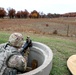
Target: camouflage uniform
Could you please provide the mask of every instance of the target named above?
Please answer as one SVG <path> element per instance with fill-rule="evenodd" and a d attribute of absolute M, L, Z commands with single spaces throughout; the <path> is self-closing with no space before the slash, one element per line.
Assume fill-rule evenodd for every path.
<path fill-rule="evenodd" d="M 17 49 L 14 47 L 9 46 L 5 49 L 4 50 L 5 44 L 2 44 L 0 48 L 0 75 L 2 75 L 2 73 L 3 73 L 5 68 L 7 67 L 6 62 L 6 61 L 12 54 L 17 53 L 18 53 Z"/>
<path fill-rule="evenodd" d="M 11 34 L 11 36 L 9 38 L 8 44 L 9 44 L 5 49 L 6 43 L 5 44 L 1 44 L 0 47 L 0 75 L 2 75 L 6 67 L 7 67 L 6 62 L 9 57 L 14 54 L 19 54 L 18 49 L 22 47 L 23 42 L 23 38 L 21 34 L 19 33 L 15 33 Z M 22 69 L 26 69 L 27 64 L 26 64 L 26 60 L 25 62 L 23 62 L 25 65 L 19 64 L 25 68 Z M 10 68 L 12 66 L 12 62 L 9 63 L 11 63 Z M 20 60 L 23 61 L 23 60 L 24 59 Z M 18 61 L 18 60 L 17 59 L 17 61 Z M 9 65 L 9 64 L 8 63 L 8 65 Z M 13 65 L 14 65 L 14 64 L 13 63 Z"/>

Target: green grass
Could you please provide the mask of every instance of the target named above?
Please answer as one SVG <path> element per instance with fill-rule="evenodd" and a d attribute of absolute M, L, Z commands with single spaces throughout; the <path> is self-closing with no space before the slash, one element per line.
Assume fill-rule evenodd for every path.
<path fill-rule="evenodd" d="M 50 75 L 70 75 L 70 73 L 67 67 L 67 61 L 69 57 L 73 54 L 76 54 L 76 42 L 73 41 L 60 38 L 52 37 L 48 37 L 44 36 L 46 37 L 34 37 L 33 40 L 38 41 L 44 43 L 49 46 L 52 50 L 54 55 L 53 60 L 53 67 L 50 73 Z"/>
<path fill-rule="evenodd" d="M 10 35 L 10 34 L 4 32 L 0 32 L 0 43 L 4 43 L 7 42 Z"/>
<path fill-rule="evenodd" d="M 76 54 L 76 42 L 73 41 L 68 39 L 68 40 L 64 38 L 53 36 L 46 36 L 34 35 L 30 35 L 30 36 L 33 41 L 37 41 L 43 43 L 47 45 L 52 49 L 54 57 L 53 55 L 53 65 L 52 69 L 50 73 L 50 75 L 70 75 L 70 73 L 67 67 L 67 60 L 71 55 Z M 10 34 L 4 33 L 0 33 L 0 43 L 2 43 L 7 42 Z M 26 35 L 24 35 L 24 36 L 26 40 Z"/>

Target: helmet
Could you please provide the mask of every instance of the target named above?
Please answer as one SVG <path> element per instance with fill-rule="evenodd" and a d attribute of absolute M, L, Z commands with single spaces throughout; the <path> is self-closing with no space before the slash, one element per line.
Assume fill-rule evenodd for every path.
<path fill-rule="evenodd" d="M 9 40 L 8 40 L 10 45 L 17 47 L 21 47 L 23 43 L 23 37 L 21 33 L 14 33 L 10 35 Z"/>
<path fill-rule="evenodd" d="M 10 55 L 10 59 L 9 57 L 7 63 L 8 67 L 17 69 L 18 70 L 22 72 L 25 72 L 27 65 L 27 60 L 21 55 L 12 55 L 11 57 Z"/>

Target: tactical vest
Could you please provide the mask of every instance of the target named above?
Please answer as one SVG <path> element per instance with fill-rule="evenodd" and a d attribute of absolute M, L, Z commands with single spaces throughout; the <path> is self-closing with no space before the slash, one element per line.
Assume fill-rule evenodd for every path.
<path fill-rule="evenodd" d="M 6 43 L 3 44 L 1 44 L 0 47 L 0 75 L 2 75 L 6 67 L 7 67 L 6 62 L 9 57 L 13 54 L 18 52 L 17 49 L 11 46 L 7 46 L 5 49 Z"/>

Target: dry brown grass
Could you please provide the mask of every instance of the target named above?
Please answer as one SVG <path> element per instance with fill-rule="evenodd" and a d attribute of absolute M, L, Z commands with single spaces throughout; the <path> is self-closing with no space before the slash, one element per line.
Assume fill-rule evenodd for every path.
<path fill-rule="evenodd" d="M 14 31 L 21 32 L 27 32 L 37 34 L 43 34 L 48 35 L 53 34 L 53 33 L 56 29 L 58 33 L 58 35 L 67 35 L 67 29 L 69 24 L 69 36 L 76 35 L 76 18 L 74 17 L 69 18 L 65 18 L 61 17 L 63 18 L 59 18 L 45 19 L 0 19 L 0 31 L 10 31 L 8 32 L 12 31 L 16 32 Z"/>

